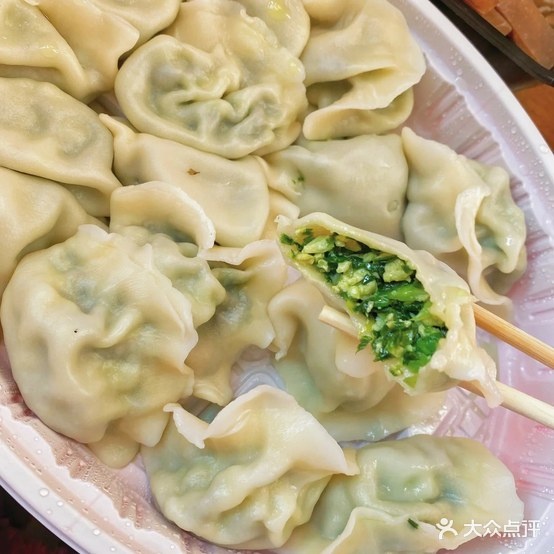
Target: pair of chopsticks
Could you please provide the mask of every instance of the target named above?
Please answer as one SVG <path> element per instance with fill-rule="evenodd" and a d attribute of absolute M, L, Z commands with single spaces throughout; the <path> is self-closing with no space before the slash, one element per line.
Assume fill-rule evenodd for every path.
<path fill-rule="evenodd" d="M 554 349 L 546 344 L 478 305 L 474 304 L 473 309 L 477 326 L 549 367 L 554 369 Z M 533 397 L 509 386 L 497 381 L 496 385 L 502 398 L 501 406 L 551 428 L 554 429 L 554 406 Z M 358 339 L 357 331 L 347 314 L 338 311 L 326 305 L 318 316 L 321 321 L 342 331 Z M 471 382 L 461 382 L 457 385 L 475 394 L 482 396 L 481 392 Z"/>

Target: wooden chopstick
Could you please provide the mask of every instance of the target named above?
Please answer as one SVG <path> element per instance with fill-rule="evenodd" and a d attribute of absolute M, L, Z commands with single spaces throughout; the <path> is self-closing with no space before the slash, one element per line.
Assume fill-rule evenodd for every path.
<path fill-rule="evenodd" d="M 513 412 L 517 413 L 548 427 L 554 429 L 554 407 L 547 403 L 496 380 L 496 386 L 503 400 L 500 405 Z M 457 386 L 482 397 L 482 392 L 476 388 L 474 384 L 469 382 L 460 382 Z"/>
<path fill-rule="evenodd" d="M 477 326 L 524 353 L 539 361 L 549 367 L 554 369 L 554 349 L 550 346 L 482 307 L 474 303 L 473 309 Z"/>
<path fill-rule="evenodd" d="M 549 404 L 502 383 L 497 381 L 496 384 L 502 399 L 501 405 L 506 408 L 512 411 L 544 425 L 550 428 L 554 429 L 554 407 Z M 354 337 L 358 338 L 358 333 L 348 315 L 340 312 L 328 306 L 324 306 L 319 316 L 321 321 L 338 329 Z M 461 382 L 457 385 L 479 396 L 483 396 L 482 392 L 469 382 Z M 487 311 L 482 308 L 479 308 L 480 311 Z M 520 331 L 525 335 L 524 331 Z"/>

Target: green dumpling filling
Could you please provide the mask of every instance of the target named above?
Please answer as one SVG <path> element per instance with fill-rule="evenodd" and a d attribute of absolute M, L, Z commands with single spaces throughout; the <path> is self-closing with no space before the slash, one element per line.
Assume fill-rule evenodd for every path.
<path fill-rule="evenodd" d="M 309 265 L 320 273 L 333 291 L 345 300 L 347 309 L 354 313 L 364 315 L 368 323 L 359 335 L 360 340 L 358 348 L 362 349 L 370 345 L 377 360 L 390 360 L 389 369 L 392 376 L 403 381 L 409 386 L 415 386 L 419 369 L 428 363 L 435 352 L 441 338 L 445 337 L 447 329 L 443 321 L 430 312 L 431 304 L 430 297 L 417 277 L 415 268 L 408 262 L 392 254 L 375 250 L 353 239 L 333 233 L 305 228 L 296 231 L 294 236 L 282 235 L 280 241 L 289 246 L 291 255 L 297 264 Z"/>

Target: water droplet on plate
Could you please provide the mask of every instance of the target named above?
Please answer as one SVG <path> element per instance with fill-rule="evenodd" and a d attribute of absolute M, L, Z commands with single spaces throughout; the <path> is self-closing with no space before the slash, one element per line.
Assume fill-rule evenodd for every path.
<path fill-rule="evenodd" d="M 49 490 L 45 488 L 41 488 L 39 491 L 39 495 L 43 497 L 45 497 L 49 495 Z"/>

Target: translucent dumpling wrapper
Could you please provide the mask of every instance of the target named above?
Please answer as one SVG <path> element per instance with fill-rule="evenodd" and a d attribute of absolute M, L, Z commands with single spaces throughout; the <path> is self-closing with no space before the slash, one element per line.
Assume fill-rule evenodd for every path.
<path fill-rule="evenodd" d="M 142 455 L 154 499 L 164 515 L 182 528 L 216 544 L 249 549 L 281 547 L 295 528 L 308 520 L 315 504 L 332 474 L 354 474 L 357 468 L 347 460 L 342 450 L 314 418 L 297 404 L 293 397 L 282 391 L 266 385 L 260 385 L 234 400 L 217 414 L 210 424 L 186 412 L 179 404 L 166 407 L 174 415 L 161 441 L 154 448 L 142 448 Z"/>
<path fill-rule="evenodd" d="M 248 16 L 242 4 L 228 0 L 197 0 L 182 3 L 176 20 L 163 34 L 155 37 L 139 48 L 125 61 L 116 78 L 115 92 L 123 113 L 137 129 L 215 154 L 234 159 L 250 154 L 277 150 L 292 143 L 300 132 L 299 118 L 306 108 L 303 65 L 277 39 L 275 35 L 261 19 Z"/>
<path fill-rule="evenodd" d="M 44 83 L 28 79 L 0 78 L 0 95 L 3 99 L 3 106 L 0 112 L 0 132 L 2 139 L 0 146 L 0 166 L 62 183 L 72 192 L 89 214 L 96 216 L 106 216 L 109 212 L 109 195 L 121 185 L 112 172 L 113 150 L 113 139 L 110 133 L 100 121 L 96 112 L 50 83 Z"/>
<path fill-rule="evenodd" d="M 295 144 L 280 151 L 264 157 L 267 167 L 269 186 L 280 191 L 299 206 L 301 216 L 317 211 L 329 214 L 349 224 L 397 239 L 402 238 L 401 221 L 404 212 L 406 191 L 408 180 L 408 169 L 399 135 L 390 134 L 385 136 L 367 135 L 341 140 L 314 141 L 300 140 Z"/>
<path fill-rule="evenodd" d="M 269 213 L 264 230 L 262 234 L 262 239 L 277 239 L 277 232 L 276 219 L 278 215 L 284 215 L 293 219 L 299 216 L 299 209 L 297 205 L 278 191 L 269 188 Z"/>
<path fill-rule="evenodd" d="M 103 11 L 120 17 L 130 23 L 139 33 L 139 38 L 135 46 L 135 48 L 148 40 L 168 26 L 175 20 L 182 0 L 157 0 L 155 3 L 150 0 L 91 0 L 92 3 Z"/>
<path fill-rule="evenodd" d="M 0 234 L 3 238 L 3 244 L 0 256 L 0 298 L 16 266 L 25 255 L 64 241 L 74 235 L 81 224 L 92 223 L 103 225 L 87 214 L 71 193 L 58 183 L 0 167 Z"/>
<path fill-rule="evenodd" d="M 279 217 L 278 228 L 282 249 L 287 260 L 320 287 L 328 302 L 347 312 L 359 334 L 361 348 L 371 348 L 376 358 L 383 361 L 386 373 L 410 394 L 439 391 L 456 385 L 460 381 L 472 382 L 483 394 L 491 407 L 500 404 L 500 394 L 496 386 L 496 366 L 488 354 L 477 344 L 472 295 L 467 284 L 452 269 L 426 252 L 413 250 L 399 241 L 352 227 L 323 213 L 314 213 L 295 220 Z"/>
<path fill-rule="evenodd" d="M 121 187 L 112 194 L 111 205 L 110 230 L 128 237 L 141 246 L 147 244 L 151 245 L 154 264 L 190 302 L 194 326 L 202 325 L 212 317 L 218 304 L 222 302 L 225 296 L 225 289 L 212 273 L 207 261 L 198 256 L 198 251 L 214 247 L 215 229 L 199 205 L 180 189 L 163 182 L 150 182 L 144 184 Z"/>
<path fill-rule="evenodd" d="M 191 394 L 193 381 L 191 372 L 185 365 L 185 360 L 198 338 L 193 327 L 190 304 L 154 266 L 150 246 L 140 247 L 127 237 L 107 233 L 97 226 L 82 225 L 74 236 L 62 243 L 28 255 L 19 263 L 5 291 L 0 313 L 6 347 L 13 375 L 27 406 L 50 428 L 90 447 L 107 465 L 121 467 L 132 460 L 141 444 L 155 445 L 160 438 L 168 419 L 161 407 Z"/>
<path fill-rule="evenodd" d="M 4 0 L 0 5 L 0 34 L 3 38 L 0 48 L 0 76 L 27 78 L 52 83 L 72 96 L 85 102 L 89 102 L 101 93 L 112 89 L 118 69 L 119 58 L 134 47 L 139 37 L 137 29 L 120 17 L 101 10 L 91 2 L 84 0 Z M 98 36 L 102 37 L 101 48 L 98 43 Z"/>
<path fill-rule="evenodd" d="M 224 246 L 241 247 L 262 237 L 269 214 L 269 192 L 264 171 L 255 156 L 248 156 L 238 160 L 231 160 L 165 139 L 144 133 L 138 133 L 122 121 L 102 114 L 99 119 L 112 131 L 114 142 L 114 172 L 124 185 L 134 185 L 152 181 L 162 181 L 179 188 L 200 205 L 215 227 L 217 243 Z"/>
<path fill-rule="evenodd" d="M 299 57 L 307 42 L 309 36 L 310 26 L 310 18 L 304 7 L 303 0 L 275 0 L 268 2 L 261 2 L 258 0 L 238 0 L 241 5 L 245 7 L 248 15 L 258 17 L 263 20 L 266 24 L 276 35 L 281 45 L 287 48 L 294 56 Z"/>
<path fill-rule="evenodd" d="M 367 445 L 354 453 L 360 472 L 352 476 L 334 475 L 316 505 L 310 522 L 296 531 L 280 553 L 329 554 L 368 552 L 375 554 L 406 553 L 434 553 L 442 549 L 453 550 L 477 536 L 472 528 L 482 532 L 489 526 L 489 533 L 507 526 L 518 527 L 523 521 L 523 504 L 518 497 L 513 476 L 504 464 L 479 442 L 467 438 L 418 435 L 410 438 Z"/>
<path fill-rule="evenodd" d="M 211 265 L 213 274 L 225 289 L 225 299 L 217 306 L 214 316 L 198 329 L 199 338 L 198 343 L 191 352 L 187 360 L 195 375 L 194 395 L 219 405 L 226 405 L 232 399 L 231 371 L 234 364 L 248 347 L 267 348 L 274 337 L 274 330 L 267 313 L 267 307 L 270 300 L 283 286 L 287 278 L 287 267 L 274 240 L 267 239 L 254 242 L 242 248 L 215 247 L 200 254 Z"/>
<path fill-rule="evenodd" d="M 358 342 L 355 338 L 320 321 L 318 316 L 325 304 L 323 295 L 311 281 L 301 278 L 274 295 L 268 307 L 269 316 L 275 330 L 275 338 L 271 346 L 275 353 L 274 366 L 283 381 L 285 389 L 296 398 L 300 405 L 312 413 L 337 441 L 376 441 L 435 415 L 442 408 L 444 400 L 444 393 L 431 393 L 413 396 L 405 394 L 397 383 L 387 378 L 383 362 L 373 360 L 373 354 L 367 349 L 357 351 Z"/>
<path fill-rule="evenodd" d="M 115 191 L 110 200 L 110 229 L 115 232 L 120 232 L 132 227 L 143 227 L 153 234 L 159 233 L 167 235 L 179 242 L 184 242 L 195 245 L 198 249 L 205 250 L 214 246 L 216 233 L 213 223 L 207 216 L 199 204 L 182 190 L 162 181 L 153 181 L 145 183 L 122 187 Z"/>
<path fill-rule="evenodd" d="M 381 134 L 393 130 L 407 119 L 413 107 L 413 86 L 419 82 L 425 71 L 425 61 L 419 46 L 411 34 L 403 14 L 387 0 L 335 0 L 331 1 L 305 0 L 304 5 L 311 18 L 310 38 L 301 56 L 306 72 L 307 95 L 311 108 L 303 123 L 303 135 L 310 140 L 321 140 L 348 137 L 365 134 Z"/>
<path fill-rule="evenodd" d="M 409 166 L 408 202 L 402 223 L 406 243 L 413 248 L 426 250 L 447 263 L 467 279 L 473 293 L 479 301 L 491 305 L 510 307 L 512 302 L 504 295 L 523 273 L 526 267 L 526 226 L 523 212 L 512 199 L 509 174 L 502 167 L 486 165 L 458 154 L 448 146 L 416 135 L 410 128 L 404 128 L 402 132 L 402 143 Z"/>

